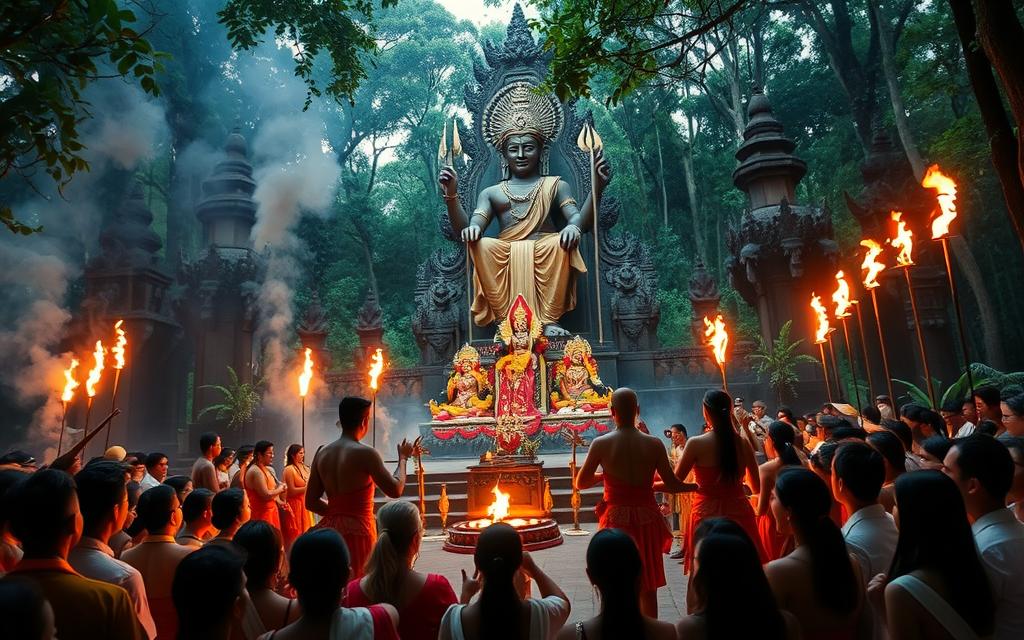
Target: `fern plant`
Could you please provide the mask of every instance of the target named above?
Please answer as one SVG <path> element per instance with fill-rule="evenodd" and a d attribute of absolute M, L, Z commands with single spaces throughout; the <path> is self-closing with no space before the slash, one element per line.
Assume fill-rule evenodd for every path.
<path fill-rule="evenodd" d="M 199 388 L 215 390 L 222 395 L 221 402 L 207 406 L 198 414 L 197 419 L 201 419 L 205 414 L 213 412 L 216 420 L 226 420 L 226 427 L 231 430 L 237 430 L 243 425 L 252 421 L 261 403 L 259 388 L 262 382 L 258 380 L 252 383 L 241 382 L 236 372 L 232 367 L 227 366 L 230 380 L 229 385 L 203 385 Z"/>
<path fill-rule="evenodd" d="M 796 353 L 803 340 L 790 341 L 792 321 L 787 321 L 780 329 L 777 338 L 769 344 L 762 336 L 758 336 L 758 346 L 748 357 L 761 382 L 765 376 L 779 403 L 783 402 L 784 396 L 796 398 L 795 383 L 800 379 L 795 368 L 801 364 L 819 364 L 817 359 L 805 354 Z"/>
<path fill-rule="evenodd" d="M 1024 385 L 1024 372 L 1015 372 L 1005 373 L 980 363 L 970 364 L 975 389 L 985 385 L 992 385 L 1000 389 L 1010 385 Z M 948 401 L 952 399 L 966 399 L 969 393 L 970 387 L 965 372 L 942 392 L 938 402 L 940 408 Z M 894 382 L 900 383 L 906 387 L 906 396 L 912 402 L 929 408 L 931 404 L 927 391 L 909 381 L 893 378 Z M 932 377 L 933 385 L 936 389 L 942 389 L 942 382 Z"/>

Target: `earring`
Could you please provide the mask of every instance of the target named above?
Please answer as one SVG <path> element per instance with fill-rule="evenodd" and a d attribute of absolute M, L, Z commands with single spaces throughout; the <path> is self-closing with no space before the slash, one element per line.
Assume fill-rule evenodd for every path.
<path fill-rule="evenodd" d="M 509 167 L 508 163 L 505 159 L 501 159 L 501 170 L 502 180 L 509 180 Z"/>

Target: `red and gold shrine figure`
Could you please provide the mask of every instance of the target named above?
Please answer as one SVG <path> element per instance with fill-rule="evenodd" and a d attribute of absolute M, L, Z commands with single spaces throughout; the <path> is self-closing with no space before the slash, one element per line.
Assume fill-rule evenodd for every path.
<path fill-rule="evenodd" d="M 590 343 L 577 335 L 565 345 L 563 359 L 555 364 L 553 372 L 554 388 L 551 393 L 551 407 L 553 412 L 564 413 L 585 412 L 590 413 L 607 409 L 610 403 L 612 390 L 603 384 L 598 375 L 598 365 L 593 357 Z"/>
<path fill-rule="evenodd" d="M 494 401 L 492 385 L 488 378 L 487 372 L 481 368 L 479 351 L 467 343 L 458 352 L 453 361 L 453 371 L 448 381 L 446 394 L 447 402 L 438 403 L 432 399 L 428 405 L 434 420 L 441 421 L 463 418 L 472 418 L 489 415 Z"/>
<path fill-rule="evenodd" d="M 498 336 L 506 347 L 506 353 L 495 363 L 497 395 L 496 415 L 500 417 L 507 414 L 527 418 L 535 418 L 543 413 L 544 394 L 540 391 L 544 385 L 545 372 L 542 354 L 548 343 L 542 334 L 543 326 L 522 295 L 518 295 L 509 309 L 507 316 L 499 326 Z"/>

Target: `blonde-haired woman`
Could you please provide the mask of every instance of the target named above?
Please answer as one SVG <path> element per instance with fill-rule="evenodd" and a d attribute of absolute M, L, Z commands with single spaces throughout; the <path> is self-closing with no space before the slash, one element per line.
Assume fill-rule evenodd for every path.
<path fill-rule="evenodd" d="M 397 500 L 384 505 L 377 513 L 378 537 L 366 567 L 366 573 L 361 579 L 350 582 L 348 586 L 345 607 L 359 607 L 387 603 L 396 607 L 399 613 L 398 634 L 404 640 L 433 640 L 437 638 L 441 619 L 448 607 L 458 601 L 448 580 L 440 574 L 422 574 L 413 569 L 418 555 L 423 532 L 418 508 L 411 502 Z"/>

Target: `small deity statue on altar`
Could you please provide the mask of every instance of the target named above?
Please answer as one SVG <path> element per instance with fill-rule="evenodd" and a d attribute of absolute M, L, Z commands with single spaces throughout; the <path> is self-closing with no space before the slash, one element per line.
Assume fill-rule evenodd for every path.
<path fill-rule="evenodd" d="M 553 412 L 561 413 L 584 412 L 588 413 L 608 409 L 610 402 L 612 390 L 603 384 L 598 375 L 598 365 L 593 357 L 590 343 L 577 335 L 565 345 L 563 359 L 555 365 L 553 375 L 554 389 L 551 393 L 551 406 Z"/>
<path fill-rule="evenodd" d="M 550 146 L 560 132 L 564 122 L 561 104 L 553 95 L 539 95 L 530 83 L 518 80 L 501 89 L 485 107 L 482 120 L 483 135 L 501 156 L 502 180 L 480 191 L 475 209 L 468 215 L 458 197 L 458 175 L 452 165 L 441 168 L 439 179 L 451 226 L 465 244 L 474 264 L 471 315 L 477 326 L 486 326 L 509 313 L 516 296 L 524 297 L 546 336 L 570 335 L 557 322 L 576 305 L 576 275 L 587 271 L 578 247 L 583 231 L 592 231 L 595 204 L 589 194 L 579 207 L 568 184 L 558 176 L 546 176 Z M 600 151 L 595 154 L 594 191 L 599 198 L 610 178 L 610 167 Z M 484 233 L 495 217 L 501 227 L 497 238 L 484 237 Z M 555 219 L 565 222 L 560 232 Z"/>
<path fill-rule="evenodd" d="M 494 400 L 491 383 L 485 370 L 481 369 L 479 351 L 466 343 L 458 352 L 453 360 L 453 370 L 447 384 L 447 402 L 438 403 L 434 400 L 430 401 L 429 408 L 434 420 L 441 421 L 463 418 L 470 418 L 489 415 Z"/>
<path fill-rule="evenodd" d="M 496 412 L 498 416 L 508 414 L 523 417 L 535 417 L 543 413 L 537 405 L 540 394 L 538 384 L 544 372 L 542 354 L 548 343 L 542 334 L 542 325 L 522 295 L 518 295 L 509 310 L 507 316 L 499 326 L 497 337 L 506 345 L 507 353 L 497 360 L 495 367 L 497 383 L 497 407 Z"/>

